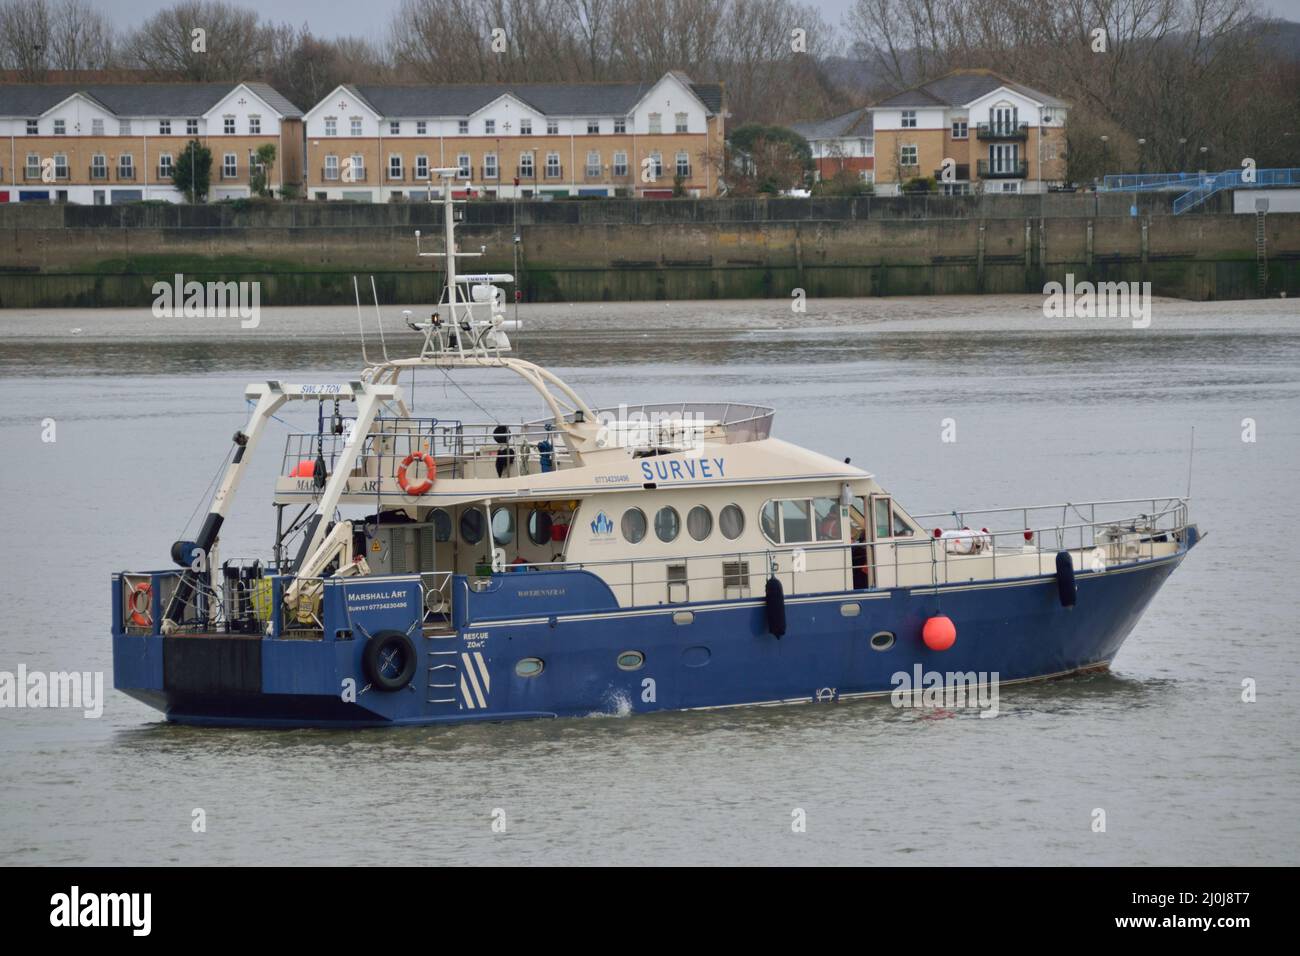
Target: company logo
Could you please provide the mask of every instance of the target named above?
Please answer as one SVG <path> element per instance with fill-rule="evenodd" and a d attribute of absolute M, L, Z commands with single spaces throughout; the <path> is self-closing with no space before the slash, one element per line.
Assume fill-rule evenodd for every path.
<path fill-rule="evenodd" d="M 614 525 L 611 519 L 601 510 L 590 524 L 593 534 L 599 535 L 609 535 L 613 533 L 614 529 Z"/>
<path fill-rule="evenodd" d="M 68 893 L 57 893 L 51 897 L 50 924 L 55 927 L 129 927 L 135 936 L 149 936 L 151 929 L 151 893 L 82 893 L 75 884 Z"/>

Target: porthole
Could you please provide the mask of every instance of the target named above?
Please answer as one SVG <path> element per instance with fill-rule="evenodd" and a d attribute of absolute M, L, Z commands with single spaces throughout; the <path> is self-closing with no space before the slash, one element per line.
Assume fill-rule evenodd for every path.
<path fill-rule="evenodd" d="M 655 531 L 658 538 L 665 543 L 674 541 L 680 531 L 681 520 L 677 511 L 670 506 L 665 506 L 657 512 L 654 521 Z"/>
<path fill-rule="evenodd" d="M 719 527 L 724 537 L 730 540 L 735 540 L 743 533 L 745 524 L 743 511 L 739 506 L 733 503 L 725 506 L 721 511 L 719 517 Z"/>
<path fill-rule="evenodd" d="M 548 511 L 534 510 L 530 512 L 527 524 L 527 531 L 529 539 L 535 545 L 545 545 L 551 540 L 552 532 L 552 519 Z"/>
<path fill-rule="evenodd" d="M 533 657 L 520 659 L 515 666 L 515 672 L 517 676 L 527 678 L 535 677 L 539 675 L 543 672 L 545 666 L 543 660 Z"/>
<path fill-rule="evenodd" d="M 504 507 L 494 510 L 492 518 L 492 525 L 493 537 L 496 544 L 502 546 L 509 545 L 515 538 L 515 522 L 513 509 Z"/>
<path fill-rule="evenodd" d="M 712 515 L 708 508 L 702 505 L 697 505 L 690 510 L 687 517 L 687 531 L 695 541 L 703 541 L 711 534 L 713 523 Z"/>
<path fill-rule="evenodd" d="M 460 536 L 463 541 L 469 544 L 475 544 L 482 540 L 484 533 L 485 518 L 483 512 L 476 508 L 469 508 L 462 513 L 459 524 Z"/>
<path fill-rule="evenodd" d="M 617 658 L 617 665 L 621 670 L 628 671 L 632 671 L 640 669 L 644 663 L 644 655 L 638 651 L 626 651 L 619 654 Z"/>
<path fill-rule="evenodd" d="M 881 631 L 872 635 L 870 639 L 870 644 L 873 650 L 880 651 L 886 651 L 894 646 L 896 638 L 893 632 L 886 631 Z"/>
<path fill-rule="evenodd" d="M 621 530 L 624 537 L 629 543 L 638 543 L 645 537 L 647 526 L 647 520 L 644 512 L 638 508 L 631 508 L 624 512 L 621 521 Z"/>
<path fill-rule="evenodd" d="M 435 508 L 430 512 L 429 519 L 433 526 L 434 538 L 436 542 L 449 542 L 452 537 L 452 521 L 448 512 L 440 508 Z"/>

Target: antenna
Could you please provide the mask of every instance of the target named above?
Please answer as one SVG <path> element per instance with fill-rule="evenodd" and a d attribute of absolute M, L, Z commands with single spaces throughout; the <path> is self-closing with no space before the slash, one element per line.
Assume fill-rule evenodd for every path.
<path fill-rule="evenodd" d="M 353 276 L 354 290 L 361 341 L 363 363 L 368 366 L 371 364 L 366 352 L 364 333 L 364 325 L 362 319 L 361 309 L 359 297 L 359 286 L 355 275 Z"/>
<path fill-rule="evenodd" d="M 381 343 L 385 363 L 389 362 L 389 357 L 386 348 L 382 323 L 375 281 L 372 274 L 370 278 L 370 282 L 372 286 L 372 294 L 374 298 L 374 304 Z"/>
<path fill-rule="evenodd" d="M 1186 496 L 1189 500 L 1191 496 L 1192 480 L 1192 469 L 1195 445 L 1195 426 L 1192 425 L 1189 447 L 1188 475 Z"/>

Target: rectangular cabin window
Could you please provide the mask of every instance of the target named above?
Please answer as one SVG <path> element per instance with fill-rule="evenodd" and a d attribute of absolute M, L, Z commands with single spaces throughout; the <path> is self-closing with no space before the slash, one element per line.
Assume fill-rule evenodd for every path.
<path fill-rule="evenodd" d="M 834 498 L 824 497 L 813 499 L 813 506 L 816 519 L 816 541 L 821 542 L 842 541 L 842 532 L 839 502 Z"/>
<path fill-rule="evenodd" d="M 891 517 L 891 498 L 876 498 L 873 502 L 875 531 L 876 539 L 882 539 L 891 537 L 892 526 Z"/>
<path fill-rule="evenodd" d="M 809 501 L 805 499 L 789 499 L 781 502 L 782 530 L 782 543 L 791 543 L 808 542 L 812 540 L 812 524 Z"/>
<path fill-rule="evenodd" d="M 750 595 L 750 574 L 748 561 L 723 561 L 722 570 L 724 590 L 724 597 L 745 597 Z"/>

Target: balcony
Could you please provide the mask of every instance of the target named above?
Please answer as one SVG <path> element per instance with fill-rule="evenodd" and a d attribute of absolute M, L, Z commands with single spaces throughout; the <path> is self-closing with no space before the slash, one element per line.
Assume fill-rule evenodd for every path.
<path fill-rule="evenodd" d="M 336 166 L 332 167 L 325 167 L 321 169 L 321 180 L 327 182 L 338 181 L 340 177 L 339 167 Z"/>
<path fill-rule="evenodd" d="M 480 175 L 482 180 L 499 180 L 500 176 L 499 166 L 485 166 L 480 167 Z"/>
<path fill-rule="evenodd" d="M 1027 139 L 1029 124 L 1025 123 L 977 123 L 976 134 L 978 140 L 1018 140 L 1022 141 Z"/>
<path fill-rule="evenodd" d="M 390 182 L 405 182 L 405 172 L 402 168 L 395 169 L 390 166 L 387 170 L 386 180 Z"/>
<path fill-rule="evenodd" d="M 544 171 L 544 178 L 548 180 L 559 180 L 563 178 L 563 168 L 561 164 L 556 166 L 548 165 Z"/>
<path fill-rule="evenodd" d="M 241 180 L 237 166 L 236 169 L 232 171 L 223 168 L 219 175 L 219 181 L 228 182 L 235 182 Z"/>
<path fill-rule="evenodd" d="M 119 167 L 117 171 L 117 181 L 135 182 L 136 177 L 135 171 L 134 167 L 125 168 Z"/>
<path fill-rule="evenodd" d="M 978 176 L 982 179 L 1006 179 L 1025 178 L 1028 173 L 1028 160 L 995 162 L 991 163 L 987 160 L 979 160 L 977 166 Z"/>
<path fill-rule="evenodd" d="M 321 169 L 321 182 L 328 182 L 363 183 L 367 182 L 367 173 L 364 167 L 358 168 L 354 166 L 350 171 L 349 178 L 344 178 L 340 167 L 326 167 Z"/>
<path fill-rule="evenodd" d="M 970 177 L 970 168 L 969 164 L 956 164 L 954 168 L 954 182 L 960 182 L 969 181 Z M 940 183 L 944 182 L 943 174 L 944 172 L 942 168 L 938 168 L 933 171 L 933 176 L 936 181 Z"/>
<path fill-rule="evenodd" d="M 158 166 L 157 175 L 158 180 L 166 182 L 171 182 L 175 166 Z"/>
<path fill-rule="evenodd" d="M 516 175 L 521 181 L 528 180 L 534 180 L 536 176 L 535 166 L 518 166 L 516 169 Z"/>

